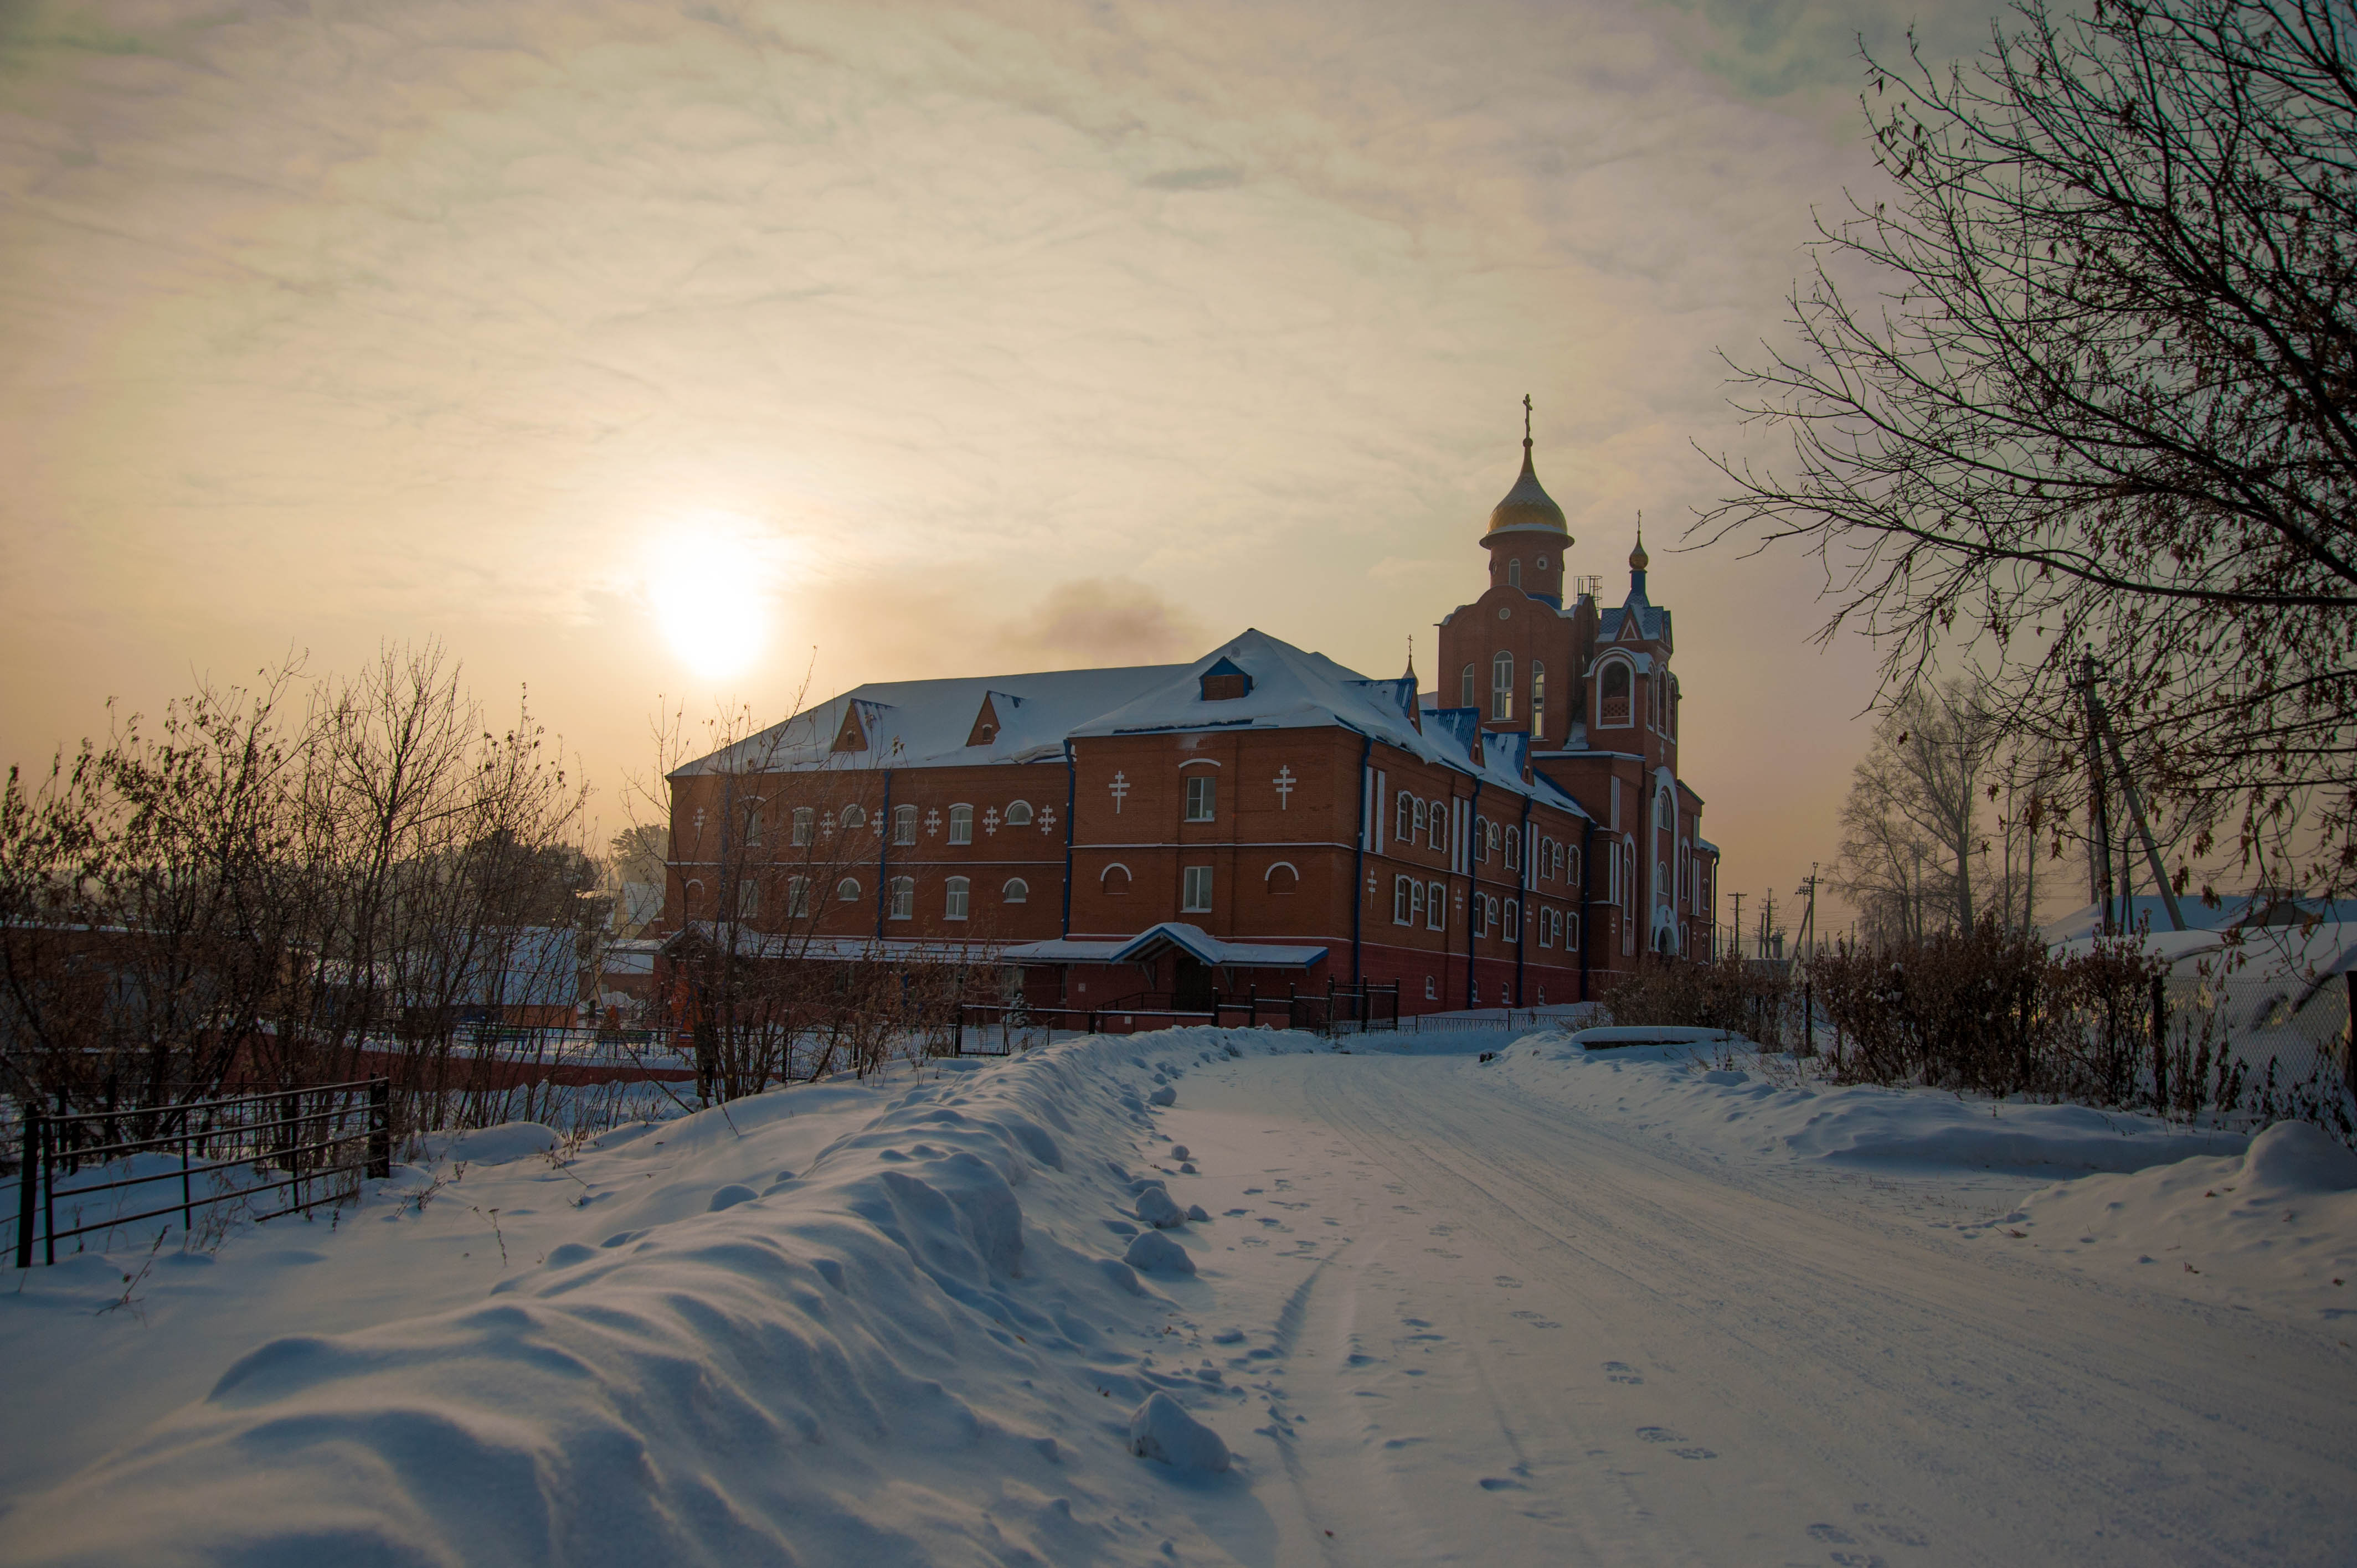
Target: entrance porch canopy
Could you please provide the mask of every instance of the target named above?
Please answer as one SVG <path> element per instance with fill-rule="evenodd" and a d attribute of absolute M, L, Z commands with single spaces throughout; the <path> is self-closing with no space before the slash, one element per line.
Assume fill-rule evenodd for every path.
<path fill-rule="evenodd" d="M 1172 948 L 1205 966 L 1257 969 L 1308 969 L 1328 956 L 1327 947 L 1222 941 L 1189 923 L 1162 922 L 1129 939 L 1099 940 L 1060 939 L 1008 946 L 998 954 L 999 961 L 1009 964 L 1090 963 L 1105 964 L 1150 961 Z"/>

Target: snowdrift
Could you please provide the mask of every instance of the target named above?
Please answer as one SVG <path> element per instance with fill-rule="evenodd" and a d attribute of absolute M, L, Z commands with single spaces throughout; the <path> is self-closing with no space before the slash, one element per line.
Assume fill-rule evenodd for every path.
<path fill-rule="evenodd" d="M 1715 1153 L 1813 1160 L 1898 1163 L 1921 1166 L 2069 1173 L 2136 1171 L 2194 1155 L 2239 1155 L 2249 1140 L 2242 1133 L 2182 1128 L 2146 1116 L 2073 1106 L 1971 1100 L 1921 1089 L 1827 1084 L 1788 1058 L 1758 1058 L 1748 1046 L 1703 1043 L 1648 1046 L 1590 1038 L 1593 1031 L 1529 1035 L 1503 1050 L 1494 1067 L 1524 1089 Z"/>
<path fill-rule="evenodd" d="M 2134 1276 L 2225 1305 L 2326 1326 L 2357 1318 L 2357 1156 L 2309 1123 L 2286 1122 L 2264 1130 L 2240 1157 L 2196 1158 L 2129 1175 L 2096 1176 L 2042 1189 L 2010 1212 L 1966 1232 L 1987 1240 L 2057 1253 L 2079 1266 Z"/>
<path fill-rule="evenodd" d="M 1173 1535 L 1192 1556 L 1223 1556 L 1177 1512 L 1167 1525 L 1148 1521 L 1171 1487 L 1236 1486 L 1217 1426 L 1242 1392 L 1178 1361 L 1197 1221 L 1142 1231 L 1170 1250 L 1144 1278 L 1117 1261 L 1138 1228 L 1133 1169 L 1163 1154 L 1151 1101 L 1212 1054 L 1310 1049 L 1308 1037 L 1198 1029 L 1059 1045 L 989 1068 L 955 1063 L 808 1156 L 802 1107 L 825 1104 L 826 1088 L 793 1090 L 603 1139 L 571 1166 L 585 1226 L 611 1210 L 607 1234 L 558 1244 L 470 1305 L 343 1334 L 282 1336 L 234 1359 L 206 1395 L 47 1494 L 18 1499 L 7 1513 L 10 1561 L 29 1563 L 862 1563 L 1164 1561 Z M 548 1162 L 540 1129 L 466 1139 L 474 1159 Z M 424 1177 L 412 1173 L 369 1201 L 389 1224 Z M 692 1168 L 694 1184 L 663 1183 L 649 1157 L 660 1144 L 665 1171 Z M 630 1193 L 633 1180 L 664 1187 L 656 1213 Z"/>

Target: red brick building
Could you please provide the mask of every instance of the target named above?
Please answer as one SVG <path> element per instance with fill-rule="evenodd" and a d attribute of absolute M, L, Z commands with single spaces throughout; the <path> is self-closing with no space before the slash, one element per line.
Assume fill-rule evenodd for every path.
<path fill-rule="evenodd" d="M 748 941 L 780 960 L 815 962 L 955 955 L 1017 970 L 1034 1003 L 1095 1008 L 1148 992 L 1187 1007 L 1222 993 L 1396 982 L 1403 1011 L 1579 1001 L 1644 950 L 1706 954 L 1717 852 L 1699 836 L 1701 800 L 1676 778 L 1678 704 L 1669 613 L 1649 603 L 1641 544 L 1621 607 L 1601 611 L 1593 586 L 1565 603 L 1565 518 L 1536 480 L 1526 437 L 1523 475 L 1489 520 L 1490 588 L 1442 623 L 1443 692 L 1420 693 L 1415 674 L 1372 680 L 1254 630 L 1189 664 L 867 684 L 673 773 L 672 855 L 664 928 L 673 940 Z"/>

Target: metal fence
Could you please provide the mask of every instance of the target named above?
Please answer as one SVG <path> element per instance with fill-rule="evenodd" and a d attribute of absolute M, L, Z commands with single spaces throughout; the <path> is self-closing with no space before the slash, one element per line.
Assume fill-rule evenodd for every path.
<path fill-rule="evenodd" d="M 257 1197 L 284 1194 L 279 1206 L 244 1217 L 263 1221 L 350 1197 L 363 1179 L 389 1176 L 391 1158 L 390 1081 L 381 1078 L 187 1103 L 57 1114 L 28 1111 L 23 1118 L 15 1242 L 16 1265 L 29 1268 L 38 1244 L 45 1262 L 55 1263 L 58 1243 L 152 1219 L 178 1215 L 184 1232 L 194 1230 L 199 1210 L 241 1212 Z M 61 1204 L 70 1223 L 59 1225 Z"/>
<path fill-rule="evenodd" d="M 2315 980 L 2284 977 L 2169 978 L 2165 988 L 2166 1034 L 2180 1052 L 2206 1042 L 2214 1057 L 2242 1070 L 2245 1107 L 2261 1114 L 2316 1120 L 2346 1136 L 2351 1095 L 2357 1095 L 2357 1059 L 2352 1059 L 2351 1029 L 2352 977 L 2343 972 Z"/>
<path fill-rule="evenodd" d="M 1332 1035 L 1402 1028 L 1397 983 L 1372 983 L 1357 986 L 1330 985 L 1324 992 L 1214 994 L 1207 1004 L 1185 1005 L 1171 993 L 1141 993 L 1092 1008 L 1039 1006 L 1025 1002 L 959 1004 L 954 1047 L 960 1056 L 1003 1056 L 1049 1041 L 1056 1034 L 1127 1034 L 1192 1026 L 1297 1028 Z"/>

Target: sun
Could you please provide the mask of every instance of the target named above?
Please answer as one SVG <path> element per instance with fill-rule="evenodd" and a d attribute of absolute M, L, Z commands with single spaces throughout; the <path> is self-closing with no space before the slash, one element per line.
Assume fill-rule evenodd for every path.
<path fill-rule="evenodd" d="M 682 521 L 658 534 L 647 572 L 646 591 L 656 622 L 676 657 L 696 674 L 711 681 L 744 673 L 760 654 L 769 639 L 774 550 L 746 520 L 715 513 Z"/>

